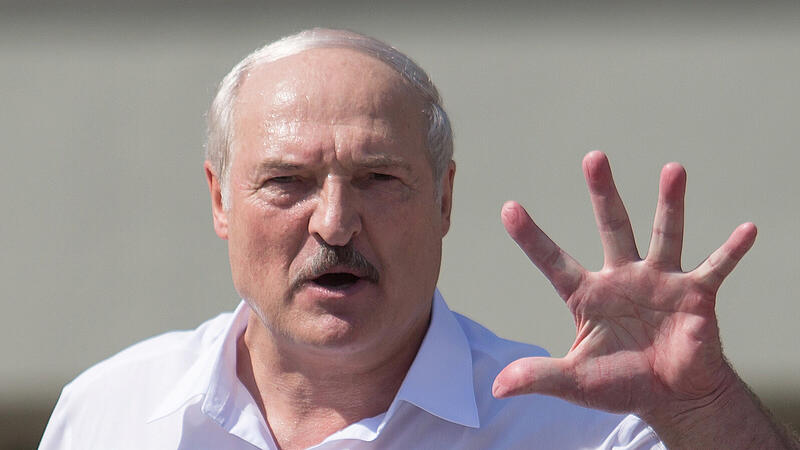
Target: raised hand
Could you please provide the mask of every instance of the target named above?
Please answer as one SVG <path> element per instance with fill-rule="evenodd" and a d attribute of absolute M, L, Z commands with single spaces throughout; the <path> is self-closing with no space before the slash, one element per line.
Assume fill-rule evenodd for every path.
<path fill-rule="evenodd" d="M 591 152 L 583 159 L 583 167 L 604 251 L 604 266 L 599 272 L 589 272 L 548 238 L 518 203 L 508 202 L 503 206 L 502 219 L 509 234 L 551 282 L 573 314 L 577 330 L 574 344 L 564 358 L 524 358 L 511 363 L 496 378 L 493 390 L 494 396 L 503 397 L 527 393 L 538 393 L 560 397 L 578 404 L 607 411 L 636 413 L 647 420 L 666 423 L 679 419 L 684 414 L 708 405 L 739 379 L 723 357 L 715 313 L 716 293 L 725 278 L 754 243 L 757 228 L 750 222 L 736 228 L 725 243 L 693 271 L 682 272 L 681 262 L 686 174 L 678 163 L 666 164 L 661 173 L 658 202 L 649 251 L 643 260 L 638 253 L 628 215 L 614 184 L 607 158 L 602 152 Z"/>

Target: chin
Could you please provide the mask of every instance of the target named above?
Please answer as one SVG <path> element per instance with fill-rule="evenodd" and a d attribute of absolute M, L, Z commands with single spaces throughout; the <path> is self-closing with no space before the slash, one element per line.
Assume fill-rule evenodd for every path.
<path fill-rule="evenodd" d="M 355 321 L 328 313 L 321 317 L 316 317 L 304 326 L 302 331 L 292 332 L 294 343 L 322 350 L 350 350 L 355 351 L 367 345 L 366 331 L 363 326 L 359 326 Z"/>

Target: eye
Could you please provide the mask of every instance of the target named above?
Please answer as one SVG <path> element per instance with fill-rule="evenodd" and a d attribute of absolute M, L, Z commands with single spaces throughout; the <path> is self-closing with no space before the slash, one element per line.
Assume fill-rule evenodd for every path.
<path fill-rule="evenodd" d="M 306 179 L 299 175 L 277 175 L 275 176 L 271 176 L 265 179 L 260 187 L 261 190 L 275 194 L 285 195 L 290 193 L 295 194 L 304 189 L 308 184 Z"/>
<path fill-rule="evenodd" d="M 371 180 L 378 181 L 391 181 L 396 179 L 397 178 L 392 175 L 391 175 L 383 173 L 378 173 L 372 172 L 374 173 L 370 173 L 369 177 Z"/>
<path fill-rule="evenodd" d="M 290 175 L 285 176 L 279 176 L 270 178 L 265 182 L 268 184 L 275 184 L 282 185 L 289 184 L 298 180 L 297 176 Z"/>

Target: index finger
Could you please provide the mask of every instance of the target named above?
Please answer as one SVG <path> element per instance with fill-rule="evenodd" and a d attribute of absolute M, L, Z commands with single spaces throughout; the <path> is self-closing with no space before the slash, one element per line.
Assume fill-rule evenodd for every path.
<path fill-rule="evenodd" d="M 515 202 L 509 201 L 504 204 L 501 213 L 501 218 L 506 229 L 509 234 L 529 258 L 540 270 L 551 283 L 562 298 L 566 301 L 577 288 L 583 278 L 585 271 L 583 267 L 549 238 L 534 222 L 522 206 Z"/>

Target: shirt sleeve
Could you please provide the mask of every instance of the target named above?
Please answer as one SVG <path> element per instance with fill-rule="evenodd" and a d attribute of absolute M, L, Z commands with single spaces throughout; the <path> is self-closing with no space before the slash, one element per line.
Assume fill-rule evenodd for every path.
<path fill-rule="evenodd" d="M 625 450 L 666 450 L 666 446 L 661 441 L 653 429 L 643 421 L 634 415 L 629 415 L 621 421 L 619 425 L 608 437 L 600 448 L 604 449 Z"/>
<path fill-rule="evenodd" d="M 66 450 L 72 448 L 71 437 L 71 430 L 69 421 L 70 401 L 70 390 L 68 385 L 62 390 L 61 394 L 47 425 L 39 446 L 39 450 Z"/>

